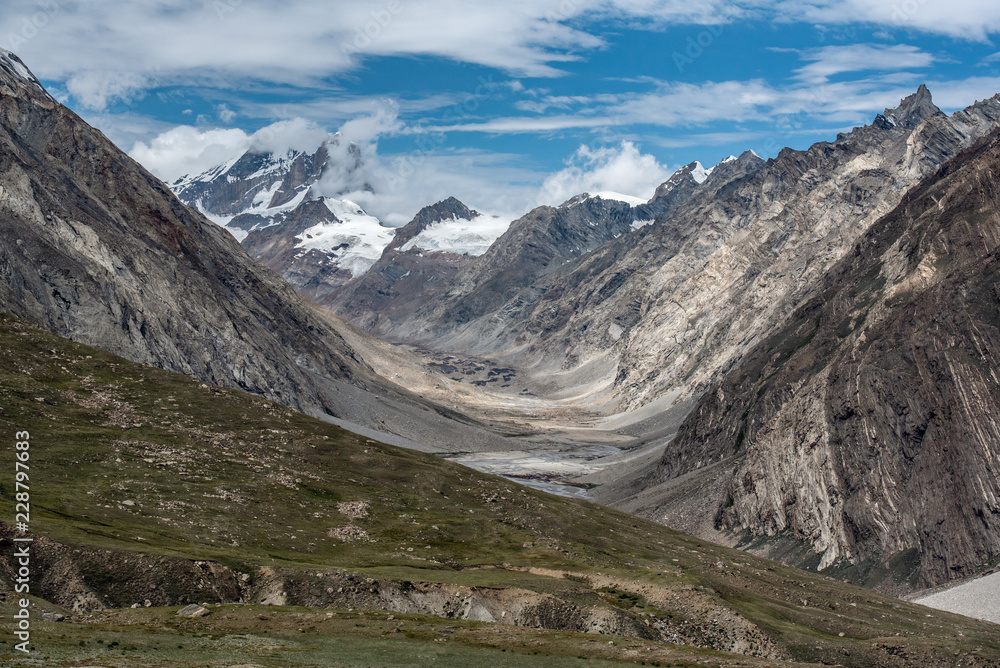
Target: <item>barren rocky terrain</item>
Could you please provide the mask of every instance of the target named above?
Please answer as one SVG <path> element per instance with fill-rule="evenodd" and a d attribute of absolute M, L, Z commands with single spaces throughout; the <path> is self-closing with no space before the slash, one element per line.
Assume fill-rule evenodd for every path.
<path fill-rule="evenodd" d="M 658 482 L 717 468 L 722 474 L 706 510 L 714 516 L 717 529 L 743 534 L 744 541 L 767 553 L 789 549 L 778 537 L 802 541 L 821 557 L 817 566 L 853 571 L 856 579 L 904 589 L 927 587 L 974 574 L 993 564 L 998 553 L 996 528 L 998 465 L 995 452 L 1000 430 L 995 409 L 1000 403 L 997 249 L 1000 244 L 999 205 L 994 175 L 1000 166 L 1000 137 L 994 134 L 957 158 L 906 196 L 898 208 L 878 222 L 829 273 L 815 294 L 704 396 L 662 458 L 657 473 Z"/>

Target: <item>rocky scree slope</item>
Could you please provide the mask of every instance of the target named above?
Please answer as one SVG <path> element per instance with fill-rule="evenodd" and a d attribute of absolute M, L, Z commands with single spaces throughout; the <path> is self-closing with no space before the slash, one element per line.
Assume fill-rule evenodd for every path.
<path fill-rule="evenodd" d="M 135 605 L 171 606 L 192 602 L 307 606 L 314 610 L 258 609 L 259 621 L 294 611 L 299 620 L 288 635 L 312 632 L 315 624 L 301 621 L 320 610 L 364 609 L 482 621 L 506 637 L 517 624 L 532 626 L 532 650 L 546 650 L 541 628 L 615 635 L 614 645 L 643 641 L 630 661 L 670 655 L 671 663 L 757 666 L 803 663 L 855 666 L 989 666 L 1000 660 L 1000 644 L 991 625 L 910 604 L 686 536 L 663 526 L 585 502 L 552 496 L 421 453 L 383 445 L 243 392 L 209 386 L 182 375 L 132 363 L 95 348 L 71 342 L 0 313 L 0 429 L 30 431 L 32 444 L 33 564 L 39 567 L 31 591 L 65 608 L 72 618 L 57 629 L 61 635 L 94 618 L 85 613 Z M 176 610 L 162 610 L 157 628 L 170 627 L 173 647 L 183 632 L 201 633 L 235 611 L 212 608 L 209 617 L 178 628 Z M 0 601 L 8 595 L 17 566 L 13 549 L 0 556 Z M 12 487 L 0 486 L 0 501 L 13 504 Z M 0 541 L 9 542 L 13 528 L 0 524 Z M 261 622 L 246 632 L 257 633 L 270 626 Z M 607 639 L 591 637 L 589 642 L 608 647 Z M 107 630 L 91 627 L 90 640 Z M 166 656 L 162 644 L 150 656 Z M 212 645 L 228 641 L 212 634 Z"/>
<path fill-rule="evenodd" d="M 976 574 L 1000 560 L 1000 214 L 1000 134 L 994 133 L 908 194 L 894 211 L 877 222 L 826 275 L 810 299 L 798 308 L 702 398 L 663 455 L 658 479 L 672 479 L 721 460 L 732 460 L 719 497 L 714 499 L 718 527 L 751 540 L 756 536 L 783 536 L 807 543 L 817 554 L 813 564 L 888 588 L 921 588 Z M 758 541 L 757 547 L 774 555 L 780 548 L 773 541 Z"/>
<path fill-rule="evenodd" d="M 452 290 L 439 292 L 433 308 L 419 312 L 407 322 L 395 324 L 391 333 L 439 347 L 487 355 L 546 377 L 564 376 L 564 384 L 604 382 L 589 400 L 611 411 L 634 409 L 659 399 L 665 404 L 698 396 L 760 341 L 808 295 L 827 270 L 849 250 L 856 239 L 900 201 L 905 192 L 988 131 L 1000 116 L 1000 98 L 991 98 L 947 117 L 934 105 L 927 89 L 923 87 L 868 125 L 803 151 L 785 150 L 767 162 L 750 152 L 717 166 L 702 184 L 686 180 L 680 195 L 650 224 L 631 231 L 627 212 L 614 202 L 580 209 L 577 230 L 601 219 L 593 207 L 618 212 L 613 232 L 589 248 L 549 233 L 554 244 L 538 243 L 515 223 L 480 262 L 461 274 Z M 548 214 L 541 210 L 526 217 L 529 221 Z M 581 253 L 569 256 L 562 250 L 578 247 Z"/>

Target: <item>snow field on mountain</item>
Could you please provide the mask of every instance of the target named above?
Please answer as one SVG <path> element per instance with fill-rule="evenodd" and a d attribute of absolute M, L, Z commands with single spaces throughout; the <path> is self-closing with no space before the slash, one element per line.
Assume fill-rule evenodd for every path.
<path fill-rule="evenodd" d="M 481 215 L 472 220 L 460 219 L 451 219 L 432 224 L 401 247 L 401 251 L 418 250 L 444 252 L 474 256 L 482 255 L 508 228 L 511 222 L 510 218 L 486 215 Z"/>
<path fill-rule="evenodd" d="M 299 242 L 295 246 L 304 250 L 316 250 L 335 256 L 339 265 L 348 270 L 356 277 L 366 272 L 381 256 L 384 249 L 393 239 L 394 229 L 383 227 L 377 218 L 369 215 L 359 206 L 347 200 L 324 198 L 324 204 L 338 220 L 317 224 L 296 237 Z"/>

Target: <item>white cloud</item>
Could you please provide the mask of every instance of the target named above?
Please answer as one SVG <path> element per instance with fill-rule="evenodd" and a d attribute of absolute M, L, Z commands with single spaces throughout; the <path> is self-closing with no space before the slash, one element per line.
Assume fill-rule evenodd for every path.
<path fill-rule="evenodd" d="M 224 162 L 246 151 L 250 144 L 250 137 L 240 129 L 220 129 L 202 130 L 189 126 L 179 126 L 157 136 L 148 143 L 138 142 L 131 148 L 130 155 L 157 176 L 169 183 L 184 175 L 200 173 L 216 165 Z"/>
<path fill-rule="evenodd" d="M 73 74 L 66 82 L 66 88 L 69 94 L 83 105 L 86 109 L 104 110 L 110 100 L 129 100 L 142 96 L 147 80 L 138 73 L 126 71 L 115 72 L 93 71 L 84 71 Z"/>
<path fill-rule="evenodd" d="M 616 107 L 619 118 L 631 123 L 649 123 L 666 127 L 692 127 L 723 120 L 747 121 L 760 120 L 781 97 L 781 93 L 769 84 L 761 80 L 742 81 L 706 82 L 701 84 L 679 83 L 666 83 L 652 93 L 637 95 L 625 100 Z"/>
<path fill-rule="evenodd" d="M 811 0 L 805 3 L 798 0 L 783 0 L 772 7 L 775 20 L 795 22 L 804 21 L 820 24 L 851 24 L 868 23 L 882 26 L 908 28 L 930 33 L 947 35 L 964 39 L 984 41 L 988 35 L 1000 32 L 1000 4 L 992 0 L 905 0 L 878 2 L 867 0 Z"/>
<path fill-rule="evenodd" d="M 225 104 L 220 104 L 216 108 L 219 118 L 223 123 L 229 124 L 237 117 L 237 113 L 231 109 Z"/>
<path fill-rule="evenodd" d="M 112 114 L 82 110 L 80 114 L 84 121 L 98 129 L 122 150 L 127 152 L 138 142 L 148 142 L 161 134 L 174 128 L 176 124 L 157 120 L 148 116 L 131 111 Z"/>
<path fill-rule="evenodd" d="M 397 133 L 403 127 L 398 118 L 398 110 L 395 104 L 388 101 L 374 114 L 350 120 L 342 125 L 338 131 L 345 141 L 360 145 L 369 144 L 376 141 L 379 137 Z"/>
<path fill-rule="evenodd" d="M 384 56 L 431 56 L 484 65 L 519 76 L 548 77 L 565 74 L 559 67 L 608 45 L 600 35 L 611 25 L 656 30 L 681 24 L 721 24 L 749 18 L 828 25 L 868 23 L 885 28 L 901 27 L 981 41 L 1000 31 L 1000 3 L 990 0 L 902 0 L 893 3 L 864 0 L 785 0 L 774 6 L 759 0 L 736 3 L 719 0 L 506 0 L 371 0 L 364 2 L 318 3 L 313 0 L 290 0 L 281 4 L 257 0 L 172 0 L 156 3 L 125 3 L 108 0 L 38 3 L 31 0 L 9 0 L 0 19 L 0 45 L 16 51 L 42 79 L 61 82 L 82 106 L 101 111 L 112 100 L 131 97 L 152 86 L 184 83 L 236 89 L 250 82 L 328 87 L 330 77 L 356 70 L 366 58 Z"/>
<path fill-rule="evenodd" d="M 547 134 L 567 130 L 591 129 L 596 132 L 615 132 L 616 128 L 643 126 L 678 129 L 707 127 L 717 123 L 732 123 L 758 130 L 760 125 L 776 127 L 786 125 L 794 115 L 797 123 L 849 126 L 867 123 L 882 109 L 895 106 L 925 82 L 936 96 L 936 101 L 943 110 L 957 110 L 1000 91 L 996 77 L 973 77 L 962 80 L 939 81 L 922 77 L 909 71 L 891 72 L 845 81 L 827 81 L 833 73 L 862 67 L 891 69 L 892 49 L 874 49 L 885 64 L 864 65 L 853 56 L 866 51 L 867 47 L 856 50 L 851 47 L 849 51 L 824 50 L 809 53 L 803 57 L 816 60 L 798 71 L 808 80 L 779 86 L 763 80 L 690 83 L 655 82 L 656 88 L 649 92 L 555 98 L 554 104 L 540 98 L 538 110 L 556 105 L 562 112 L 551 116 L 538 115 L 512 116 L 429 128 L 441 132 L 474 132 L 488 134 Z M 931 56 L 906 48 L 900 66 L 916 66 Z M 674 132 L 669 138 L 673 146 L 685 145 Z M 529 104 L 529 111 L 537 110 Z"/>
<path fill-rule="evenodd" d="M 388 225 L 398 226 L 409 222 L 420 208 L 452 196 L 485 214 L 497 215 L 511 220 L 533 206 L 535 192 L 545 175 L 520 166 L 523 156 L 469 151 L 450 151 L 435 140 L 417 141 L 418 149 L 410 154 L 379 155 L 378 139 L 403 131 L 394 106 L 386 105 L 375 114 L 345 123 L 338 131 L 342 140 L 333 150 L 333 167 L 317 187 L 318 193 L 352 199 Z M 356 158 L 349 154 L 350 146 L 358 147 L 362 160 L 360 169 L 350 170 L 344 166 L 353 166 Z"/>
<path fill-rule="evenodd" d="M 644 154 L 631 142 L 622 142 L 618 147 L 593 149 L 582 145 L 568 161 L 566 168 L 546 178 L 538 195 L 538 204 L 557 205 L 576 195 L 585 192 L 593 193 L 609 191 L 647 199 L 651 197 L 656 187 L 668 179 L 671 172 L 650 155 Z"/>
<path fill-rule="evenodd" d="M 340 141 L 330 145 L 332 167 L 317 188 L 317 193 L 351 199 L 388 224 L 401 225 L 409 221 L 420 208 L 453 195 L 483 213 L 504 216 L 511 220 L 533 206 L 538 187 L 546 175 L 520 167 L 521 155 L 449 152 L 439 145 L 408 155 L 381 156 L 378 152 L 378 138 L 398 132 L 400 125 L 392 105 L 387 105 L 377 113 L 345 123 L 339 130 Z M 249 149 L 282 153 L 291 149 L 313 151 L 332 134 L 311 121 L 297 118 L 274 123 L 251 135 L 237 129 L 201 129 L 189 126 L 179 126 L 163 132 L 147 142 L 137 141 L 129 154 L 168 184 L 183 175 L 200 173 L 236 157 Z M 354 169 L 358 156 L 352 146 L 360 149 L 361 167 Z"/>
<path fill-rule="evenodd" d="M 426 127 L 424 131 L 449 132 L 477 132 L 501 134 L 543 133 L 575 128 L 591 128 L 617 124 L 611 118 L 603 116 L 597 117 L 580 114 L 542 117 L 503 117 L 481 122 Z"/>
<path fill-rule="evenodd" d="M 893 71 L 926 68 L 933 64 L 935 58 L 930 54 L 925 53 L 916 47 L 902 44 L 890 46 L 873 44 L 856 44 L 840 46 L 830 46 L 812 50 L 803 55 L 803 59 L 812 62 L 796 71 L 798 79 L 809 84 L 824 83 L 837 74 L 868 71 Z"/>
<path fill-rule="evenodd" d="M 99 111 L 116 98 L 132 95 L 141 87 L 192 82 L 231 90 L 252 81 L 289 85 L 325 85 L 330 76 L 355 70 L 366 58 L 381 56 L 435 56 L 484 65 L 525 76 L 555 76 L 563 74 L 557 65 L 580 59 L 582 52 L 603 47 L 603 39 L 568 24 L 582 14 L 609 7 L 628 13 L 628 2 L 596 0 L 510 0 L 504 3 L 482 0 L 380 0 L 376 2 L 317 3 L 313 0 L 291 0 L 279 4 L 260 0 L 197 2 L 179 0 L 163 3 L 123 3 L 110 0 L 86 0 L 58 4 L 39 27 L 30 24 L 39 7 L 33 1 L 12 0 L 0 17 L 0 44 L 17 52 L 44 79 L 64 82 L 81 104 Z M 692 19 L 697 13 L 685 12 Z"/>
<path fill-rule="evenodd" d="M 283 154 L 290 150 L 313 151 L 332 134 L 307 119 L 296 118 L 273 123 L 250 135 L 239 129 L 200 128 L 191 126 L 178 126 L 162 132 L 148 141 L 135 141 L 129 154 L 157 176 L 169 183 L 184 175 L 200 173 L 250 150 Z"/>
<path fill-rule="evenodd" d="M 300 118 L 278 121 L 257 131 L 252 137 L 249 143 L 249 147 L 256 151 L 284 154 L 291 150 L 308 151 L 314 150 L 326 139 L 330 136 L 329 132 L 312 121 Z"/>
<path fill-rule="evenodd" d="M 375 192 L 357 190 L 340 195 L 360 204 L 370 213 L 390 225 L 397 226 L 408 223 L 420 208 L 451 196 L 457 197 L 468 206 L 486 214 L 495 215 L 513 220 L 535 205 L 535 196 L 545 175 L 522 167 L 523 156 L 499 154 L 443 152 L 409 155 L 368 156 L 363 171 L 364 181 L 372 186 Z"/>

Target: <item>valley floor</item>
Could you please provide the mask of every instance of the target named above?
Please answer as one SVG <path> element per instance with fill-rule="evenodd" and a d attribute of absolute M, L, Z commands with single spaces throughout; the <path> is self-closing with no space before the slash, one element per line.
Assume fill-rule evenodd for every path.
<path fill-rule="evenodd" d="M 502 362 L 375 340 L 348 326 L 345 338 L 381 376 L 414 394 L 490 425 L 505 438 L 479 442 L 469 438 L 444 444 L 415 443 L 395 434 L 365 430 L 357 425 L 339 422 L 340 426 L 389 443 L 433 453 L 480 471 L 500 475 L 533 487 L 565 496 L 591 498 L 590 490 L 654 463 L 693 403 L 689 402 L 632 415 L 616 414 L 598 402 L 610 379 L 599 380 L 588 387 L 568 387 L 550 376 L 542 379 Z"/>

